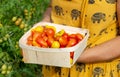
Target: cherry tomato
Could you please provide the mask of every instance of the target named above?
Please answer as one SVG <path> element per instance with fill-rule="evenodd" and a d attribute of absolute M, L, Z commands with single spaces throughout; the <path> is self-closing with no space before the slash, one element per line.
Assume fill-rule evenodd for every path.
<path fill-rule="evenodd" d="M 37 37 L 41 37 L 42 32 L 41 34 L 41 32 L 33 31 L 32 32 L 33 41 L 34 39 L 35 41 Z"/>
<path fill-rule="evenodd" d="M 63 47 L 67 45 L 68 43 L 68 39 L 64 37 L 61 36 L 59 39 L 60 46 Z"/>
<path fill-rule="evenodd" d="M 68 33 L 65 33 L 61 36 L 67 38 L 67 40 L 69 36 Z"/>
<path fill-rule="evenodd" d="M 39 36 L 36 40 L 37 43 L 41 45 L 41 47 L 43 47 L 47 48 L 48 46 L 47 42 L 42 38 L 39 38 Z"/>
<path fill-rule="evenodd" d="M 74 54 L 73 50 L 71 53 L 70 51 L 70 58 L 72 58 L 73 60 Z"/>
<path fill-rule="evenodd" d="M 27 45 L 31 45 L 32 47 L 33 43 L 32 45 L 33 41 L 34 40 L 27 40 Z"/>
<path fill-rule="evenodd" d="M 51 48 L 60 48 L 60 43 L 58 41 L 54 41 L 51 46 Z"/>
<path fill-rule="evenodd" d="M 77 33 L 76 36 L 78 40 L 78 42 L 82 40 L 83 39 L 83 35 L 79 33 Z"/>
<path fill-rule="evenodd" d="M 52 44 L 54 42 L 54 38 L 52 37 L 48 37 L 47 43 L 50 48 Z"/>
<path fill-rule="evenodd" d="M 46 32 L 45 30 L 47 36 L 50 37 L 54 37 L 55 33 L 55 31 L 51 28 L 46 28 Z"/>
<path fill-rule="evenodd" d="M 30 41 L 34 40 L 33 39 L 32 35 L 31 35 L 29 36 L 28 36 L 27 40 Z"/>
<path fill-rule="evenodd" d="M 77 44 L 77 39 L 73 38 L 70 38 L 66 47 L 71 47 Z"/>
<path fill-rule="evenodd" d="M 69 38 L 76 38 L 77 37 L 76 34 L 71 34 L 70 33 Z"/>

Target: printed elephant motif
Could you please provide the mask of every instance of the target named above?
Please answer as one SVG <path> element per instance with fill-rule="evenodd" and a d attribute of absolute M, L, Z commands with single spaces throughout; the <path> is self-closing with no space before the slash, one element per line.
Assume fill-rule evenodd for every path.
<path fill-rule="evenodd" d="M 117 3 L 117 0 L 106 0 L 106 2 L 111 4 L 115 4 L 116 1 Z"/>
<path fill-rule="evenodd" d="M 55 6 L 54 9 L 55 7 L 55 11 L 57 15 L 65 15 L 63 13 L 63 9 L 59 6 Z"/>
<path fill-rule="evenodd" d="M 95 0 L 89 0 L 89 4 L 94 4 L 95 2 Z"/>
<path fill-rule="evenodd" d="M 95 13 L 91 18 L 91 20 L 94 22 L 92 23 L 98 22 L 96 23 L 100 23 L 101 20 L 106 21 L 105 17 L 106 19 L 106 17 L 105 13 L 97 12 L 99 13 Z"/>
<path fill-rule="evenodd" d="M 46 65 L 46 69 L 50 71 L 50 67 Z"/>
<path fill-rule="evenodd" d="M 113 15 L 113 20 L 115 20 L 117 16 L 117 15 L 116 11 Z"/>
<path fill-rule="evenodd" d="M 59 67 L 55 67 L 55 72 L 57 73 L 58 72 L 60 76 L 61 72 L 61 68 Z"/>
<path fill-rule="evenodd" d="M 110 70 L 110 77 L 114 77 L 113 74 L 112 70 L 111 72 Z"/>
<path fill-rule="evenodd" d="M 100 35 L 102 35 L 102 33 L 106 33 L 107 32 L 107 28 L 105 28 L 101 30 L 99 34 Z"/>
<path fill-rule="evenodd" d="M 77 63 L 76 70 L 80 72 L 82 72 L 83 69 L 85 73 L 85 64 L 81 63 Z"/>
<path fill-rule="evenodd" d="M 120 63 L 118 63 L 117 66 L 117 72 L 119 72 L 120 70 Z"/>
<path fill-rule="evenodd" d="M 71 12 L 72 21 L 73 20 L 78 20 L 76 19 L 80 16 L 81 12 L 79 10 L 75 9 L 74 8 Z"/>
<path fill-rule="evenodd" d="M 94 67 L 93 73 L 93 77 L 99 77 L 100 75 L 104 76 L 103 72 L 104 74 L 104 70 L 100 67 L 96 67 L 95 69 Z"/>

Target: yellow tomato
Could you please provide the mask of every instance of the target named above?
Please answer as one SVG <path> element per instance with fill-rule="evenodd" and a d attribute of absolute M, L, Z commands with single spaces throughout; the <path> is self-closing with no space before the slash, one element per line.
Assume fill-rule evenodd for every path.
<path fill-rule="evenodd" d="M 53 26 L 46 25 L 45 27 L 48 28 L 52 28 L 56 33 L 56 28 Z"/>
<path fill-rule="evenodd" d="M 34 28 L 33 31 L 43 32 L 44 28 L 43 26 L 38 26 Z"/>
<path fill-rule="evenodd" d="M 70 58 L 70 64 L 73 64 L 73 60 L 74 59 Z"/>
<path fill-rule="evenodd" d="M 61 29 L 63 30 L 61 30 L 55 34 L 55 38 L 57 36 L 62 36 L 65 32 L 65 30 Z"/>
<path fill-rule="evenodd" d="M 53 41 L 53 44 L 52 42 L 51 48 L 60 48 L 60 43 L 57 41 Z"/>

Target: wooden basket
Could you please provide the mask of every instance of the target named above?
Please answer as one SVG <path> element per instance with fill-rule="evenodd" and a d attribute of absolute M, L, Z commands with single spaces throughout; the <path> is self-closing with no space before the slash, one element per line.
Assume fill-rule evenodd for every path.
<path fill-rule="evenodd" d="M 23 58 L 25 63 L 31 63 L 36 64 L 49 65 L 53 66 L 66 67 L 70 68 L 76 61 L 81 54 L 84 50 L 85 49 L 87 44 L 87 40 L 89 36 L 89 31 L 86 29 L 78 28 L 67 26 L 60 25 L 51 23 L 44 22 L 40 22 L 40 23 L 35 24 L 32 28 L 21 37 L 19 41 L 19 46 L 21 47 L 23 54 Z M 63 29 L 68 33 L 80 33 L 84 35 L 84 39 L 81 41 L 76 45 L 72 47 L 66 48 L 43 48 L 32 46 L 30 46 L 26 44 L 27 38 L 31 33 L 31 29 L 32 29 L 38 26 L 42 26 L 43 25 L 48 25 L 56 27 L 56 31 L 61 31 L 59 30 Z M 70 57 L 70 52 L 74 52 L 74 55 L 72 64 L 71 64 L 70 60 L 71 62 Z"/>

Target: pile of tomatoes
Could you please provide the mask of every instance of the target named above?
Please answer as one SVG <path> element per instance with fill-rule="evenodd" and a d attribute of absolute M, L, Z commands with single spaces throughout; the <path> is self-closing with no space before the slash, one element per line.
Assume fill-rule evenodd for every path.
<path fill-rule="evenodd" d="M 74 46 L 80 42 L 84 37 L 83 35 L 79 33 L 71 34 L 67 33 L 64 29 L 59 30 L 61 31 L 56 32 L 56 28 L 53 26 L 47 26 L 49 25 L 41 26 L 41 25 L 36 27 L 32 29 L 31 28 L 31 33 L 27 39 L 27 45 L 36 46 L 46 48 L 61 48 L 70 47 Z"/>

